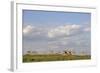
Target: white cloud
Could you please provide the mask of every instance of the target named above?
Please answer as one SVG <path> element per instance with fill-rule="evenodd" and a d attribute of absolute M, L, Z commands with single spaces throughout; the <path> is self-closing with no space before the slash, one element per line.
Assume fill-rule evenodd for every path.
<path fill-rule="evenodd" d="M 23 28 L 23 32 L 24 36 L 32 37 L 41 36 L 43 35 L 46 36 L 46 34 L 44 35 L 45 32 L 48 32 L 43 28 L 42 28 L 30 25 L 28 25 Z"/>
<path fill-rule="evenodd" d="M 90 31 L 90 27 L 85 25 L 67 24 L 68 25 L 66 25 L 62 25 L 61 27 L 61 25 L 54 27 L 37 27 L 32 25 L 28 25 L 24 27 L 23 28 L 23 33 L 26 35 L 23 35 L 25 39 L 23 40 L 25 44 L 24 43 L 24 47 L 27 51 L 27 48 L 31 50 L 33 50 L 33 51 L 38 49 L 42 51 L 43 50 L 47 50 L 45 51 L 51 50 L 58 51 L 60 50 L 73 49 L 77 52 L 77 51 L 79 52 L 81 47 L 81 49 L 84 49 L 91 48 L 88 46 L 90 46 L 89 42 L 90 44 L 89 38 L 91 37 L 89 36 L 90 34 L 86 32 L 89 31 Z M 87 51 L 90 52 L 90 49 Z M 85 33 L 82 33 L 83 32 Z M 80 34 L 81 33 L 83 34 Z"/>
<path fill-rule="evenodd" d="M 48 30 L 48 37 L 52 38 L 56 37 L 67 36 L 72 34 L 76 32 L 78 31 L 76 30 L 79 30 L 81 26 L 80 25 L 72 24 L 74 25 L 69 25 L 59 26 L 50 30 L 49 32 Z"/>
<path fill-rule="evenodd" d="M 61 44 L 63 45 L 68 43 L 64 40 L 66 40 L 70 37 L 77 36 L 75 35 L 80 35 L 82 33 L 88 33 L 86 32 L 90 31 L 90 27 L 88 26 L 89 27 L 82 25 L 72 24 L 68 24 L 66 25 L 61 25 L 54 27 L 49 28 L 48 26 L 47 28 L 41 27 L 37 27 L 32 25 L 28 25 L 24 27 L 23 28 L 23 34 L 24 38 L 28 39 L 29 40 L 38 40 L 49 41 L 47 40 L 51 41 L 54 40 L 52 41 L 57 41 L 58 40 L 62 41 Z"/>
<path fill-rule="evenodd" d="M 88 32 L 92 30 L 90 29 L 92 28 L 88 27 L 83 30 L 83 31 Z"/>
<path fill-rule="evenodd" d="M 23 33 L 26 34 L 31 33 L 35 27 L 31 26 L 32 25 L 27 25 L 27 26 L 23 28 Z"/>

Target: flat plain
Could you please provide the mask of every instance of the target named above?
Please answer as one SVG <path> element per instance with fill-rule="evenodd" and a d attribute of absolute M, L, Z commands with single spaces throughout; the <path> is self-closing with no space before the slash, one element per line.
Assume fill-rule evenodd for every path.
<path fill-rule="evenodd" d="M 47 54 L 37 55 L 33 55 L 25 54 L 27 55 L 23 55 L 23 61 L 24 63 L 33 62 L 37 62 L 50 61 L 61 61 L 74 60 L 82 60 L 91 59 L 91 56 L 89 55 L 68 55 L 54 54 Z"/>

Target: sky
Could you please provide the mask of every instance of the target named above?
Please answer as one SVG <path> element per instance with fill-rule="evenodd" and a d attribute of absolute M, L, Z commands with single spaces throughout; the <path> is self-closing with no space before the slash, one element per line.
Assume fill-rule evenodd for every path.
<path fill-rule="evenodd" d="M 23 54 L 26 54 L 28 50 L 29 51 L 35 51 L 39 53 L 49 53 L 53 51 L 56 53 L 59 52 L 63 52 L 65 50 L 69 51 L 73 51 L 76 54 L 82 54 L 82 53 L 91 55 L 91 14 L 89 13 L 70 12 L 60 12 L 50 11 L 28 10 L 23 10 L 23 41 Z"/>

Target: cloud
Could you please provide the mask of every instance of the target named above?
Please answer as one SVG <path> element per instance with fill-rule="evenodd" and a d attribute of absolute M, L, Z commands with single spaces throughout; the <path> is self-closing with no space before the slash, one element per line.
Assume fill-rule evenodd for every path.
<path fill-rule="evenodd" d="M 43 28 L 45 27 L 38 27 L 30 25 L 28 25 L 24 27 L 23 28 L 23 33 L 26 38 L 27 35 L 27 38 L 31 38 L 32 40 L 32 38 L 37 39 L 35 38 L 42 39 L 50 39 L 48 40 L 53 39 L 68 37 L 81 34 L 81 33 L 88 32 L 90 31 L 90 27 L 88 26 L 81 25 L 75 24 L 67 24 L 65 25 L 61 25 L 54 27 L 48 28 L 50 27 L 45 28 L 47 27 Z"/>
<path fill-rule="evenodd" d="M 23 27 L 23 37 L 24 41 L 31 41 L 29 42 L 36 41 L 37 42 L 41 40 L 41 41 L 45 41 L 49 40 L 47 36 L 48 29 L 43 27 L 39 27 L 31 25 L 26 25 L 28 26 Z"/>
<path fill-rule="evenodd" d="M 40 26 L 37 27 L 32 25 L 28 25 L 23 27 L 23 36 L 26 40 L 30 41 L 34 41 L 32 40 L 37 41 L 41 41 L 39 40 L 44 41 L 55 41 L 59 39 L 59 40 L 64 38 L 68 38 L 69 37 L 78 35 L 84 33 L 90 32 L 90 27 L 85 25 L 84 27 L 84 25 L 72 24 L 68 24 L 64 25 L 61 25 L 48 28 L 50 27 L 38 27 Z"/>
<path fill-rule="evenodd" d="M 86 33 L 89 32 L 90 32 L 90 27 L 89 25 L 85 25 L 71 24 L 68 24 L 64 25 L 59 25 L 51 27 L 39 27 L 39 26 L 37 27 L 32 25 L 28 25 L 24 27 L 23 28 L 23 47 L 26 51 L 29 50 L 42 50 L 40 51 L 44 50 L 49 51 L 47 50 L 61 51 L 67 49 L 72 48 L 77 52 L 79 52 L 81 50 L 86 50 L 87 53 L 91 52 L 90 51 L 90 33 Z"/>
<path fill-rule="evenodd" d="M 23 27 L 23 34 L 24 36 L 33 37 L 44 35 L 45 31 L 45 29 L 38 27 L 30 25 L 26 25 L 28 26 Z"/>
<path fill-rule="evenodd" d="M 27 25 L 27 26 L 23 28 L 23 32 L 24 34 L 28 34 L 32 32 L 35 27 L 31 26 L 32 25 Z"/>
<path fill-rule="evenodd" d="M 74 34 L 80 30 L 81 26 L 80 25 L 72 24 L 74 25 L 69 25 L 59 26 L 54 28 L 49 31 L 48 32 L 48 37 L 51 38 L 59 37 L 68 36 Z"/>
<path fill-rule="evenodd" d="M 85 28 L 84 27 L 83 31 L 87 32 L 91 31 L 91 28 L 89 27 Z"/>

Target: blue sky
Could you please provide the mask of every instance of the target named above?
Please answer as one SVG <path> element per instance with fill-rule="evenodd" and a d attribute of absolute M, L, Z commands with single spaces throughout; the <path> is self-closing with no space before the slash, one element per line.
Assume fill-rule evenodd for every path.
<path fill-rule="evenodd" d="M 85 54 L 90 54 L 91 48 L 91 18 L 91 14 L 89 13 L 70 12 L 62 12 L 40 11 L 27 10 L 23 10 L 23 53 L 27 53 L 25 52 L 29 50 L 31 51 L 46 52 L 50 52 L 48 51 L 52 50 L 56 52 L 61 52 L 65 50 L 72 50 L 76 52 L 76 54 L 80 54 L 81 52 L 85 52 Z"/>
<path fill-rule="evenodd" d="M 61 25 L 66 23 L 79 24 L 90 23 L 90 21 L 91 17 L 89 13 L 81 13 L 69 12 L 65 13 L 67 12 L 54 12 L 40 11 L 25 10 L 23 12 L 23 20 L 24 18 L 23 22 L 26 24 L 43 25 L 41 26 L 46 25 L 51 25 L 51 22 L 53 24 L 57 23 L 55 24 L 60 25 L 61 23 Z"/>

